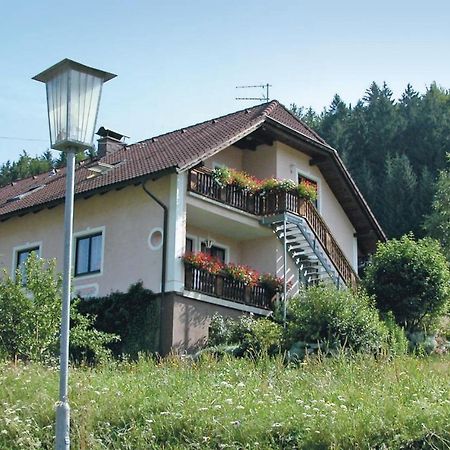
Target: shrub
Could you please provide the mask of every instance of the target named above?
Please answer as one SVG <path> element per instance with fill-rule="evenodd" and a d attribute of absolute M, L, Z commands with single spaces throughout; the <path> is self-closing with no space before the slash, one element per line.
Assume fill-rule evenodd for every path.
<path fill-rule="evenodd" d="M 254 356 L 263 353 L 274 354 L 280 351 L 281 347 L 283 331 L 280 325 L 267 318 L 255 318 L 251 315 L 243 315 L 239 319 L 225 318 L 217 314 L 212 319 L 209 334 L 208 345 L 213 346 L 235 345 L 237 348 L 236 355 L 250 355 Z"/>
<path fill-rule="evenodd" d="M 5 273 L 0 286 L 0 354 L 13 359 L 23 359 L 35 361 L 47 361 L 52 358 L 56 358 L 59 353 L 59 340 L 61 317 L 61 293 L 62 279 L 60 274 L 55 274 L 55 261 L 47 261 L 39 258 L 32 253 L 25 263 L 26 286 L 22 283 L 22 274 L 17 270 L 14 280 Z M 108 354 L 104 345 L 118 338 L 113 335 L 99 332 L 92 327 L 94 317 L 80 315 L 77 310 L 78 301 L 71 301 L 71 335 L 70 339 L 71 351 L 76 347 L 79 352 L 87 351 L 97 359 Z"/>
<path fill-rule="evenodd" d="M 439 317 L 447 310 L 450 293 L 450 271 L 446 260 L 437 242 L 428 238 L 417 241 L 413 239 L 412 235 L 406 235 L 399 239 L 392 239 L 386 243 L 380 244 L 365 272 L 365 285 L 369 293 L 375 296 L 378 308 L 384 313 L 392 311 L 397 323 L 404 326 L 410 331 L 423 327 Z"/>
<path fill-rule="evenodd" d="M 136 358 L 140 352 L 144 353 L 157 352 L 159 347 L 160 315 L 160 302 L 150 290 L 143 288 L 142 281 L 130 286 L 126 293 L 114 292 L 107 296 L 81 301 L 78 305 L 78 310 L 83 314 L 90 314 L 96 317 L 94 324 L 95 328 L 103 332 L 114 333 L 120 336 L 120 341 L 110 343 L 109 347 L 116 356 L 126 354 Z"/>
<path fill-rule="evenodd" d="M 374 306 L 372 299 L 363 292 L 354 293 L 350 290 L 343 290 L 339 291 L 333 287 L 315 286 L 302 291 L 299 295 L 291 299 L 288 306 L 287 327 L 286 333 L 288 346 L 301 347 L 300 342 L 305 346 L 319 347 L 325 352 L 344 347 L 357 351 L 364 351 L 375 352 L 387 344 L 388 330 L 379 317 L 379 313 Z"/>

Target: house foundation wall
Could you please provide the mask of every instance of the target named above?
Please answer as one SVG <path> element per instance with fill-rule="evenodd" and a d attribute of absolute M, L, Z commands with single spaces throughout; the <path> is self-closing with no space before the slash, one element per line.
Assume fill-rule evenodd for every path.
<path fill-rule="evenodd" d="M 236 318 L 254 311 L 244 305 L 236 304 L 232 305 L 231 302 L 225 302 L 218 299 L 216 303 L 209 302 L 205 296 L 198 295 L 198 298 L 190 298 L 186 295 L 174 292 L 164 294 L 161 304 L 161 324 L 160 351 L 162 355 L 166 355 L 171 352 L 182 352 L 193 353 L 205 346 L 207 339 L 212 317 L 217 314 L 227 317 Z M 224 305 L 229 303 L 229 307 Z"/>

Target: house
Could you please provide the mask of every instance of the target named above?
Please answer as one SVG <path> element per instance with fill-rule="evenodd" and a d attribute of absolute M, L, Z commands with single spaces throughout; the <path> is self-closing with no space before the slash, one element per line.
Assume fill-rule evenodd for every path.
<path fill-rule="evenodd" d="M 81 297 L 104 295 L 117 290 L 126 291 L 131 284 L 141 279 L 146 287 L 163 296 L 161 322 L 161 350 L 165 352 L 172 348 L 193 350 L 205 339 L 211 315 L 216 311 L 230 315 L 252 312 L 261 315 L 268 315 L 273 292 L 259 285 L 251 289 L 237 282 L 184 264 L 182 257 L 186 251 L 204 251 L 224 261 L 248 265 L 258 271 L 286 277 L 291 295 L 303 284 L 325 281 L 344 288 L 357 283 L 358 263 L 374 251 L 377 241 L 386 239 L 383 232 L 336 151 L 278 102 L 273 101 L 129 145 L 122 143 L 122 135 L 103 128 L 99 129 L 98 159 L 78 164 L 75 177 L 74 260 L 74 288 Z M 0 266 L 13 273 L 33 250 L 45 258 L 57 258 L 58 269 L 62 271 L 63 239 L 63 209 L 66 172 L 62 169 L 15 182 L 0 189 Z M 238 188 L 234 185 L 219 185 L 214 179 L 214 168 L 231 167 L 261 179 L 273 177 L 308 183 L 318 191 L 315 203 L 303 200 L 294 192 L 277 190 L 260 193 Z"/>

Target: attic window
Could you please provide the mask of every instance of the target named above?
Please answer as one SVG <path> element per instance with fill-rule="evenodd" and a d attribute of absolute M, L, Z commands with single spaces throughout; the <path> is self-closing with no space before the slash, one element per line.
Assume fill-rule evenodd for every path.
<path fill-rule="evenodd" d="M 87 168 L 87 170 L 92 173 L 88 174 L 87 178 L 91 178 L 106 174 L 107 173 L 112 170 L 115 166 L 113 165 L 102 162 L 98 162 L 93 165 Z"/>
<path fill-rule="evenodd" d="M 11 202 L 21 200 L 26 197 L 35 192 L 45 187 L 47 185 L 43 184 L 45 185 L 41 185 L 32 187 L 27 191 L 21 194 L 19 194 L 15 196 L 8 199 L 7 202 Z"/>

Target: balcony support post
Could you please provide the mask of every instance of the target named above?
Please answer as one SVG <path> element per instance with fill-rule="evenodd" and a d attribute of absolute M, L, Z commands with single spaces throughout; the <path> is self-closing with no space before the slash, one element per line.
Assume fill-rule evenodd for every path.
<path fill-rule="evenodd" d="M 287 230 L 287 224 L 286 213 L 284 213 L 283 228 L 283 269 L 284 273 L 283 282 L 283 326 L 286 327 L 287 309 L 287 236 L 286 238 Z"/>
<path fill-rule="evenodd" d="M 184 287 L 184 270 L 183 263 L 181 258 L 184 252 L 186 236 L 186 203 L 187 181 L 187 175 L 185 171 L 184 173 L 174 174 L 170 175 L 170 194 L 168 216 L 168 227 L 167 256 L 167 270 L 166 291 L 182 292 Z"/>

